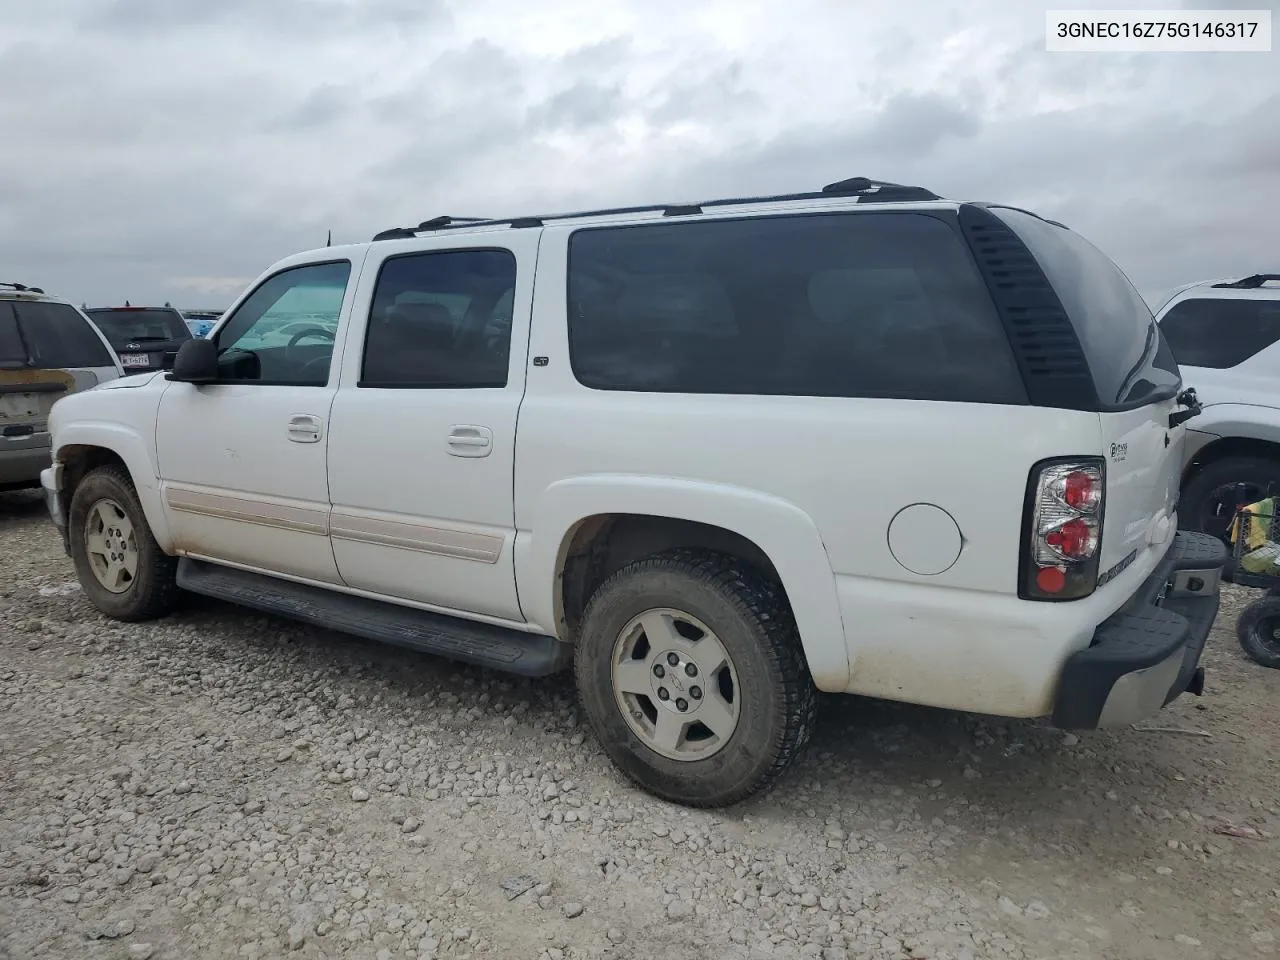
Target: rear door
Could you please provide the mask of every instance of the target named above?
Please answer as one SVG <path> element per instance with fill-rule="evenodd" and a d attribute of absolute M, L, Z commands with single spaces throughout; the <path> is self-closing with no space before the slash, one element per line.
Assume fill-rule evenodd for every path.
<path fill-rule="evenodd" d="M 339 571 L 349 587 L 420 604 L 515 622 L 524 621 L 514 582 L 514 464 L 517 416 L 524 391 L 529 319 L 540 230 L 523 230 L 405 243 L 374 243 L 353 313 L 340 386 L 334 399 L 329 439 L 328 477 L 333 506 L 332 543 Z"/>
<path fill-rule="evenodd" d="M 1178 409 L 1176 397 L 1182 387 L 1180 369 L 1146 302 L 1116 264 L 1079 234 L 1020 211 L 996 208 L 995 213 L 1016 232 L 1036 258 L 1071 320 L 1095 385 L 1106 480 L 1106 495 L 1099 569 L 1100 575 L 1131 562 L 1147 544 L 1158 547 L 1172 537 L 1176 522 L 1176 509 L 1186 427 L 1170 427 L 1170 415 Z"/>

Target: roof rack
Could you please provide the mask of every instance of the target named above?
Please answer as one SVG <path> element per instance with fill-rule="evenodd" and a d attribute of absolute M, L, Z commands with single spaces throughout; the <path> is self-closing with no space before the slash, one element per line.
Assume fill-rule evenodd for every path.
<path fill-rule="evenodd" d="M 12 289 L 17 292 L 28 292 L 36 294 L 42 294 L 46 293 L 43 289 L 14 282 L 0 282 L 0 287 L 7 287 Z"/>
<path fill-rule="evenodd" d="M 654 212 L 660 212 L 665 217 L 701 215 L 706 207 L 712 207 L 857 196 L 859 203 L 928 201 L 941 199 L 938 195 L 925 188 L 869 179 L 865 177 L 854 177 L 825 185 L 821 191 L 774 195 L 716 199 L 694 203 L 643 205 L 501 219 L 488 219 L 441 216 L 421 222 L 417 227 L 397 227 L 382 231 L 373 237 L 373 241 L 412 238 L 419 233 L 468 226 L 507 226 L 513 229 L 540 227 L 548 221 Z"/>
<path fill-rule="evenodd" d="M 411 238 L 418 233 L 441 229 L 453 225 L 461 225 L 493 222 L 488 218 L 466 217 L 457 217 L 446 215 L 441 215 L 419 223 L 416 227 L 403 227 L 391 228 L 380 233 L 373 238 L 374 240 Z"/>
<path fill-rule="evenodd" d="M 1211 285 L 1215 288 L 1246 289 L 1258 289 L 1268 282 L 1280 282 L 1280 274 L 1257 274 L 1234 281 L 1220 282 Z"/>

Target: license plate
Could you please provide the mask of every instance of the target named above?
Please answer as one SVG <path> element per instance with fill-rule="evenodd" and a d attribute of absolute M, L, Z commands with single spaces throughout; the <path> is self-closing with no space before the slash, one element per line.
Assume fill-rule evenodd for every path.
<path fill-rule="evenodd" d="M 123 367 L 146 367 L 150 365 L 150 357 L 146 354 L 123 354 L 120 358 Z"/>

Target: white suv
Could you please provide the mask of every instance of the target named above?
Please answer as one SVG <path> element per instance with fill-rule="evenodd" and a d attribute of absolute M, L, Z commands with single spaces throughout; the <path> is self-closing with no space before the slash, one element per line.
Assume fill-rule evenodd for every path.
<path fill-rule="evenodd" d="M 1217 608 L 1223 545 L 1209 536 L 1176 533 L 1175 506 L 1185 426 L 1196 409 L 1142 299 L 1111 261 L 1070 230 L 1014 208 L 942 200 L 927 190 L 854 178 L 807 194 L 485 221 L 442 218 L 281 260 L 258 279 L 205 338 L 183 344 L 172 373 L 137 377 L 54 409 L 56 461 L 43 480 L 87 596 L 107 615 L 134 620 L 165 614 L 183 589 L 500 670 L 539 676 L 573 665 L 583 707 L 605 751 L 629 777 L 659 796 L 691 805 L 716 806 L 742 799 L 777 778 L 809 737 L 819 689 L 1088 727 L 1131 723 L 1202 683 L 1199 655 Z M 315 322 L 280 342 L 272 332 L 304 315 Z"/>
<path fill-rule="evenodd" d="M 1204 410 L 1188 433 L 1180 522 L 1184 528 L 1224 536 L 1236 505 L 1256 501 L 1271 492 L 1280 493 L 1280 274 L 1259 274 L 1240 279 L 1202 282 L 1181 287 L 1158 311 L 1158 322 L 1181 368 L 1194 382 Z"/>
<path fill-rule="evenodd" d="M 48 417 L 57 399 L 121 377 L 122 369 L 108 342 L 82 312 L 70 303 L 33 286 L 10 282 L 0 283 L 0 490 L 39 488 L 41 471 L 51 464 Z"/>

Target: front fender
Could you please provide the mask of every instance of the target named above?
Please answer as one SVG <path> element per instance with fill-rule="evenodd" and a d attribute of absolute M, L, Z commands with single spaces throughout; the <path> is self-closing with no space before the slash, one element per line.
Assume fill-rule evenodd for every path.
<path fill-rule="evenodd" d="M 63 462 L 64 452 L 79 446 L 103 448 L 116 454 L 123 461 L 131 476 L 141 505 L 152 533 L 161 549 L 171 553 L 173 543 L 160 493 L 152 443 L 135 429 L 117 422 L 97 421 L 76 421 L 63 425 L 58 425 L 54 432 L 54 461 Z"/>
<path fill-rule="evenodd" d="M 740 487 L 672 478 L 620 475 L 596 475 L 562 480 L 547 488 L 534 506 L 531 530 L 518 534 L 515 555 L 517 582 L 522 606 L 529 620 L 552 633 L 557 632 L 558 575 L 570 534 L 580 522 L 594 515 L 626 513 L 692 521 L 721 527 L 753 541 L 770 559 L 779 575 L 790 602 L 811 673 L 819 690 L 841 691 L 849 684 L 850 662 L 833 572 L 821 537 L 811 518 L 795 505 L 773 496 Z"/>
<path fill-rule="evenodd" d="M 1204 407 L 1200 415 L 1190 422 L 1189 429 L 1199 433 L 1211 434 L 1217 437 L 1236 437 L 1280 444 L 1280 409 L 1269 405 L 1240 403 L 1215 403 Z"/>

